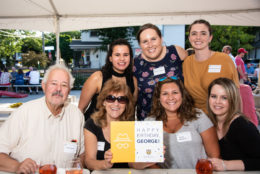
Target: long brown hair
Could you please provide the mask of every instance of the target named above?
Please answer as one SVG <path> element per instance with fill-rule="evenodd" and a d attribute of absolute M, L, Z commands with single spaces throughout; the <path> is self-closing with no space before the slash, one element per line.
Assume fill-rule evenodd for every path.
<path fill-rule="evenodd" d="M 170 83 L 174 83 L 178 86 L 181 93 L 182 99 L 182 103 L 180 107 L 178 108 L 177 113 L 178 116 L 180 120 L 183 124 L 187 121 L 191 121 L 197 119 L 197 115 L 198 111 L 195 109 L 194 102 L 193 98 L 191 96 L 185 88 L 181 80 L 175 80 L 168 77 L 166 79 L 157 83 L 153 94 L 152 107 L 151 111 L 149 115 L 157 120 L 167 121 L 167 116 L 165 110 L 162 106 L 160 102 L 160 99 L 161 89 L 164 84 Z"/>
<path fill-rule="evenodd" d="M 124 83 L 120 81 L 116 81 L 112 79 L 109 79 L 104 85 L 97 99 L 97 106 L 96 106 L 99 110 L 92 114 L 91 117 L 96 125 L 101 126 L 99 127 L 104 127 L 107 125 L 106 112 L 105 106 L 103 104 L 107 96 L 111 94 L 112 93 L 117 93 L 122 92 L 128 98 L 128 102 L 126 103 L 126 107 L 124 112 L 122 114 L 119 119 L 119 121 L 127 121 L 134 120 L 134 110 L 133 97 L 131 92 L 128 86 Z"/>
<path fill-rule="evenodd" d="M 211 109 L 209 105 L 209 100 L 212 88 L 214 87 L 212 86 L 218 85 L 222 86 L 225 90 L 227 97 L 229 105 L 226 120 L 224 121 L 223 128 L 224 131 L 228 131 L 227 130 L 231 121 L 237 114 L 243 115 L 241 111 L 241 101 L 240 94 L 239 90 L 233 81 L 227 78 L 218 78 L 211 82 L 208 88 L 208 94 L 207 103 L 208 115 L 216 127 L 217 127 L 217 120 L 216 116 Z"/>

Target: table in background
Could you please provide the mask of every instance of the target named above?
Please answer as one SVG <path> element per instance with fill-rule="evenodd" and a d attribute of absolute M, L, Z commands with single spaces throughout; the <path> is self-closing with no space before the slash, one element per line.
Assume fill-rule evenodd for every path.
<path fill-rule="evenodd" d="M 58 174 L 65 174 L 65 170 L 59 170 L 58 168 L 57 173 Z M 90 174 L 90 171 L 87 169 L 83 169 L 83 174 Z M 0 174 L 12 174 L 14 173 L 0 171 Z M 38 172 L 36 173 L 38 174 Z"/>
<path fill-rule="evenodd" d="M 0 114 L 9 114 L 9 115 L 18 108 L 10 108 L 10 105 L 14 103 L 2 103 L 4 104 L 0 104 Z"/>
<path fill-rule="evenodd" d="M 10 105 L 14 103 L 2 103 L 4 104 L 0 104 L 0 126 L 2 125 L 4 121 L 8 118 L 11 113 L 17 109 L 18 108 L 10 108 Z"/>
<path fill-rule="evenodd" d="M 108 170 L 95 170 L 90 174 L 196 174 L 196 173 L 195 169 L 147 169 L 143 170 L 127 169 L 110 169 Z M 260 172 L 260 171 L 244 172 L 246 171 L 234 171 L 216 172 L 214 170 L 213 174 L 259 174 Z"/>

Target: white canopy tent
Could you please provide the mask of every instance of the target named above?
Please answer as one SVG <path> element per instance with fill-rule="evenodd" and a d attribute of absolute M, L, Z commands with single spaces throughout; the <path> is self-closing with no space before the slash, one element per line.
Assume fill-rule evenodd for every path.
<path fill-rule="evenodd" d="M 201 18 L 208 20 L 212 25 L 228 25 L 251 26 L 260 26 L 260 0 L 177 0 L 130 0 L 132 1 L 126 0 L 81 0 L 1 0 L 0 13 L 0 29 L 14 29 L 35 30 L 52 32 L 56 32 L 57 44 L 57 48 L 59 48 L 59 33 L 66 31 L 112 27 L 142 25 L 149 22 L 156 24 L 190 24 L 195 20 Z M 57 58 L 61 57 L 57 49 Z"/>

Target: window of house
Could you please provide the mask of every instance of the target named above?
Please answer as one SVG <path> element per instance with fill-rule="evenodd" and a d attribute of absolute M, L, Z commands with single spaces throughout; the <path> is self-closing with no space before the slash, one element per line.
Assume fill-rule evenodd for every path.
<path fill-rule="evenodd" d="M 90 37 L 97 37 L 98 35 L 97 31 L 91 31 L 90 33 Z"/>

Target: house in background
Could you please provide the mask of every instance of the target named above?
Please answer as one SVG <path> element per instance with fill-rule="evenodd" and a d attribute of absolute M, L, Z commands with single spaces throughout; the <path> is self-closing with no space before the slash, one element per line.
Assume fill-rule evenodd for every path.
<path fill-rule="evenodd" d="M 81 31 L 81 39 L 79 40 L 72 40 L 70 47 L 73 51 L 73 63 L 75 67 L 80 67 L 90 69 L 100 69 L 105 63 L 106 55 L 106 51 L 102 51 L 98 48 L 101 46 L 102 42 L 95 31 L 87 30 L 88 31 L 83 30 L 85 31 Z M 172 45 L 174 44 L 180 46 L 184 48 L 185 46 L 185 25 L 158 25 L 162 33 L 164 44 L 165 45 Z M 136 39 L 132 38 L 129 42 L 131 43 L 133 51 L 134 56 L 135 56 L 141 53 L 141 50 Z"/>
<path fill-rule="evenodd" d="M 106 52 L 97 49 L 101 46 L 102 42 L 97 35 L 98 34 L 94 31 L 88 30 L 90 31 L 81 31 L 81 39 L 79 40 L 72 40 L 71 44 L 69 45 L 70 47 L 73 51 L 73 63 L 75 67 L 80 67 L 94 69 L 98 69 L 102 67 L 105 63 Z"/>

